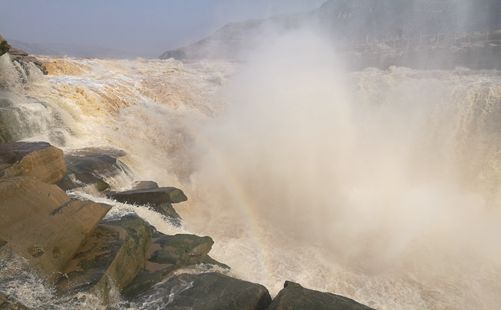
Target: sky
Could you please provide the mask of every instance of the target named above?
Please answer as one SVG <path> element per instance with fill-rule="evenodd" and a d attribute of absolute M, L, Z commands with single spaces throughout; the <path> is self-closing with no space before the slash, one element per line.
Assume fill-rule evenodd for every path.
<path fill-rule="evenodd" d="M 326 0 L 78 0 L 0 0 L 0 34 L 10 40 L 40 44 L 46 47 L 58 44 L 76 45 L 99 49 L 109 49 L 122 51 L 131 56 L 155 57 L 165 51 L 191 43 L 213 32 L 218 28 L 229 22 L 268 17 L 274 15 L 294 13 L 312 9 L 321 5 Z"/>

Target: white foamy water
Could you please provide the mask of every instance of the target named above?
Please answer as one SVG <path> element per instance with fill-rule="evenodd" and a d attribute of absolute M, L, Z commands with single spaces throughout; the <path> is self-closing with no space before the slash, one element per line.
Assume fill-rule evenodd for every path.
<path fill-rule="evenodd" d="M 2 98 L 9 98 L 25 118 L 17 119 L 22 139 L 46 140 L 67 150 L 91 146 L 116 147 L 128 153 L 123 159 L 138 180 L 150 180 L 183 188 L 191 200 L 175 207 L 185 221 L 183 227 L 175 228 L 153 211 L 117 203 L 85 193 L 79 195 L 115 205 L 109 216 L 134 211 L 164 233 L 189 232 L 213 237 L 216 242 L 210 256 L 232 267 L 232 273 L 240 278 L 264 284 L 275 295 L 287 279 L 299 282 L 304 286 L 348 296 L 379 309 L 494 309 L 501 303 L 501 246 L 496 238 L 500 235 L 501 127 L 501 73 L 493 71 L 418 71 L 402 68 L 345 72 L 318 41 L 306 41 L 304 54 L 281 58 L 283 48 L 298 50 L 296 43 L 286 40 L 258 53 L 248 64 L 239 67 L 224 63 L 204 63 L 186 64 L 170 60 L 119 60 L 43 59 L 55 65 L 48 77 L 35 76 L 30 83 L 20 86 L 10 79 L 17 91 L 1 92 Z M 114 187 L 124 188 L 129 184 L 119 180 Z M 2 57 L 2 67 L 9 68 L 10 64 Z"/>

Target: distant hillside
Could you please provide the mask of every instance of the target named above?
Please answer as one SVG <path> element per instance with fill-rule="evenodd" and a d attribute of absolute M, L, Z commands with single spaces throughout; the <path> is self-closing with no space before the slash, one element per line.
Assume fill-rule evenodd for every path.
<path fill-rule="evenodd" d="M 173 58 L 191 60 L 206 58 L 219 58 L 238 61 L 245 60 L 247 53 L 251 52 L 255 42 L 271 29 L 275 32 L 284 32 L 304 26 L 314 27 L 325 33 L 342 52 L 351 55 L 354 67 L 375 66 L 384 67 L 392 64 L 405 65 L 411 61 L 419 66 L 446 67 L 461 65 L 473 67 L 501 67 L 496 58 L 501 56 L 497 30 L 501 29 L 501 0 L 375 0 L 329 0 L 316 10 L 301 14 L 227 24 L 212 35 L 193 44 L 174 50 L 165 52 L 160 58 Z M 446 62 L 434 63 L 429 61 L 429 57 L 435 57 L 438 53 L 450 55 Z"/>

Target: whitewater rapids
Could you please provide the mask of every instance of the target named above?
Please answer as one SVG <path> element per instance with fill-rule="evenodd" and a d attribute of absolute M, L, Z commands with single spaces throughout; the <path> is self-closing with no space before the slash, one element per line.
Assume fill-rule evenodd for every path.
<path fill-rule="evenodd" d="M 92 146 L 119 148 L 128 154 L 123 159 L 138 180 L 155 180 L 161 185 L 180 186 L 191 199 L 176 208 L 184 220 L 184 230 L 213 237 L 216 241 L 210 256 L 231 266 L 234 276 L 265 285 L 275 295 L 286 280 L 293 280 L 307 287 L 344 295 L 379 309 L 494 309 L 501 303 L 501 216 L 501 73 L 494 71 L 418 71 L 406 68 L 368 69 L 358 72 L 346 72 L 326 54 L 285 59 L 274 49 L 260 52 L 247 66 L 216 62 L 183 63 L 172 60 L 109 60 L 42 57 L 49 70 L 49 76 L 43 76 L 33 67 L 26 83 L 19 82 L 19 74 L 6 55 L 0 58 L 2 73 L 0 99 L 10 101 L 16 109 L 9 112 L 18 139 L 47 141 L 66 150 Z M 143 212 L 142 216 L 163 232 L 173 233 L 155 213 Z M 116 189 L 128 187 L 130 179 L 113 184 Z"/>

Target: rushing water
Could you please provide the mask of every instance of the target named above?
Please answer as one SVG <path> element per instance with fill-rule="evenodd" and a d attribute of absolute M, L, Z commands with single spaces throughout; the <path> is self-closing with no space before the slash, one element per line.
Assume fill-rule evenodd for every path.
<path fill-rule="evenodd" d="M 154 180 L 163 185 L 181 186 L 191 199 L 175 208 L 185 220 L 182 230 L 213 237 L 216 241 L 211 256 L 231 266 L 234 276 L 264 284 L 275 295 L 286 279 L 296 281 L 307 287 L 343 294 L 380 309 L 493 309 L 501 303 L 501 246 L 496 238 L 501 234 L 500 202 L 501 162 L 501 73 L 494 71 L 418 71 L 406 68 L 374 69 L 348 73 L 316 47 L 314 56 L 278 57 L 279 49 L 262 51 L 246 65 L 209 62 L 186 64 L 172 60 L 113 60 L 45 58 L 52 75 L 42 76 L 35 69 L 20 82 L 18 72 L 5 55 L 0 58 L 2 73 L 0 99 L 9 102 L 9 123 L 16 128 L 15 138 L 48 141 L 66 150 L 89 146 L 116 147 L 128 153 L 123 160 L 133 172 L 136 180 Z M 137 212 L 164 233 L 174 233 L 178 231 L 153 211 L 142 208 Z M 110 216 L 135 210 L 127 205 L 115 204 Z M 127 188 L 128 180 L 115 180 L 114 188 Z M 89 198 L 104 200 L 87 193 L 76 193 Z"/>

